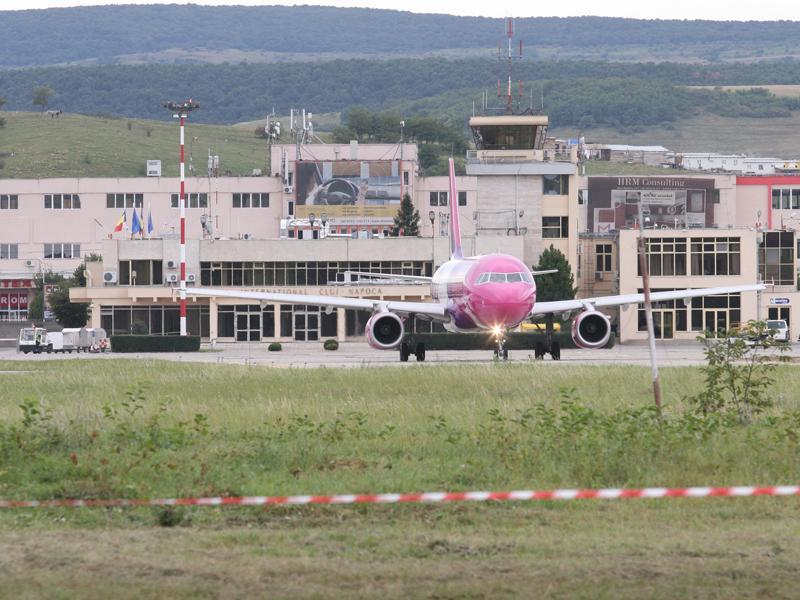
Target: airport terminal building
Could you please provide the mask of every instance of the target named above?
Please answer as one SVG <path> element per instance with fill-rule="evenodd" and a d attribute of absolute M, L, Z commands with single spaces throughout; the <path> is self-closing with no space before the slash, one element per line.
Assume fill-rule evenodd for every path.
<path fill-rule="evenodd" d="M 187 277 L 189 284 L 226 290 L 269 291 L 389 299 L 430 301 L 430 288 L 405 282 L 358 280 L 350 271 L 427 276 L 448 258 L 448 204 L 458 202 L 467 253 L 509 252 L 533 268 L 543 250 L 552 245 L 566 254 L 581 297 L 641 291 L 637 254 L 638 237 L 646 237 L 652 289 L 664 290 L 766 282 L 768 291 L 666 304 L 655 307 L 658 337 L 690 340 L 706 329 L 721 329 L 756 317 L 788 319 L 794 337 L 800 332 L 800 317 L 792 314 L 798 302 L 796 228 L 800 219 L 800 176 L 684 175 L 665 169 L 663 175 L 602 177 L 580 175 L 579 148 L 546 145 L 547 117 L 531 115 L 474 118 L 469 122 L 477 145 L 466 157 L 466 174 L 457 178 L 458 198 L 448 198 L 448 178 L 420 174 L 416 144 L 341 144 L 273 145 L 269 173 L 256 177 L 199 177 L 187 179 Z M 88 287 L 71 290 L 74 300 L 90 303 L 91 324 L 111 332 L 172 333 L 178 332 L 178 184 L 173 178 L 141 177 L 136 178 L 0 180 L 0 320 L 26 320 L 35 274 L 47 269 L 68 274 L 86 260 Z M 188 331 L 219 342 L 362 338 L 367 315 L 349 310 L 307 306 L 261 305 L 214 297 L 189 299 Z M 407 193 L 421 216 L 419 237 L 389 235 L 401 200 Z M 645 338 L 642 310 L 608 311 L 622 341 Z M 135 210 L 150 231 L 131 240 L 130 222 Z M 118 232 L 112 231 L 124 213 L 128 223 Z"/>

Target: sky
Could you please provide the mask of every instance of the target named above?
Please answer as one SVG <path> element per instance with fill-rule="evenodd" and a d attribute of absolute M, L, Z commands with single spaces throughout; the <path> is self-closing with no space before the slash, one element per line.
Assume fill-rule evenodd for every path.
<path fill-rule="evenodd" d="M 458 15 L 495 17 L 572 16 L 588 15 L 651 19 L 770 20 L 800 20 L 800 4 L 795 0 L 763 0 L 759 2 L 731 2 L 727 0 L 708 0 L 702 3 L 695 0 L 672 0 L 665 2 L 634 0 L 572 0 L 568 2 L 536 2 L 529 0 L 431 0 L 349 0 L 331 2 L 327 0 L 306 0 L 303 4 L 338 6 L 353 6 L 403 10 L 422 13 L 442 13 Z M 183 3 L 176 0 L 124 1 L 108 0 L 104 2 L 80 0 L 14 0 L 13 9 L 30 9 L 107 4 L 174 4 Z M 246 5 L 251 6 L 276 4 L 293 5 L 298 3 L 278 0 L 193 0 L 193 4 L 214 5 Z M 7 9 L 5 5 L 12 3 L 8 0 L 1 0 L 0 8 Z"/>

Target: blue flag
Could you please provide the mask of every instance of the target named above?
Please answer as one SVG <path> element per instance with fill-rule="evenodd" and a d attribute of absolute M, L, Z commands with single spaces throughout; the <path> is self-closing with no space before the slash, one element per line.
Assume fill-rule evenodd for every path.
<path fill-rule="evenodd" d="M 154 229 L 152 218 L 152 214 L 151 211 L 148 211 L 147 232 L 149 236 L 153 231 Z"/>
<path fill-rule="evenodd" d="M 131 230 L 132 236 L 140 233 L 143 231 L 142 224 L 139 217 L 138 212 L 134 207 L 132 221 Z"/>

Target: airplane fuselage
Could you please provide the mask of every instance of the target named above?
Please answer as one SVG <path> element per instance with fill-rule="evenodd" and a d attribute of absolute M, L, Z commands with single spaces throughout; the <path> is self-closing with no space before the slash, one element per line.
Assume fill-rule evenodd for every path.
<path fill-rule="evenodd" d="M 507 329 L 517 327 L 530 313 L 536 300 L 536 287 L 529 269 L 523 262 L 513 256 L 502 254 L 492 254 L 483 256 L 452 259 L 439 267 L 433 276 L 431 290 L 433 300 L 445 306 L 450 319 L 444 325 L 447 330 L 465 332 L 479 330 Z"/>

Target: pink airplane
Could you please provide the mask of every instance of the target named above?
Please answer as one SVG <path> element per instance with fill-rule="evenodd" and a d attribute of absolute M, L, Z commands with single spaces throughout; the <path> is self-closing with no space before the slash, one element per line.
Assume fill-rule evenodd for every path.
<path fill-rule="evenodd" d="M 576 346 L 588 349 L 601 348 L 608 342 L 611 331 L 610 319 L 596 308 L 643 303 L 643 294 L 634 294 L 536 303 L 536 286 L 533 277 L 555 271 L 531 272 L 523 262 L 511 255 L 501 254 L 467 257 L 462 256 L 460 225 L 457 202 L 449 201 L 451 258 L 437 269 L 432 277 L 394 275 L 374 273 L 354 273 L 363 276 L 430 283 L 433 302 L 416 302 L 293 294 L 252 292 L 202 288 L 188 288 L 186 293 L 198 296 L 227 297 L 285 304 L 322 306 L 328 309 L 339 308 L 369 310 L 373 313 L 366 325 L 365 332 L 368 342 L 373 348 L 385 350 L 400 348 L 400 361 L 407 361 L 412 351 L 405 339 L 405 320 L 419 316 L 442 323 L 445 329 L 452 332 L 488 331 L 496 341 L 495 356 L 507 359 L 508 353 L 504 346 L 506 332 L 532 317 L 569 313 L 578 313 L 572 323 L 571 334 Z M 755 284 L 712 288 L 690 289 L 651 293 L 652 302 L 758 290 L 764 289 L 764 285 Z M 449 199 L 457 198 L 453 159 L 449 163 L 450 187 Z M 425 347 L 420 342 L 413 350 L 418 361 L 425 360 Z M 556 359 L 560 358 L 560 349 L 555 341 L 547 351 Z M 545 352 L 537 349 L 537 358 Z"/>

